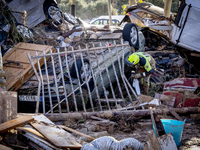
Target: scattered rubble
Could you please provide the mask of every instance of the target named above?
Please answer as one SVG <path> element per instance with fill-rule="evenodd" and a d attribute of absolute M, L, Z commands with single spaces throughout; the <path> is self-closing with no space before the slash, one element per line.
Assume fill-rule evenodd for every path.
<path fill-rule="evenodd" d="M 9 22 L 5 22 L 4 16 L 1 34 L 6 35 L 1 39 L 0 68 L 0 149 L 95 149 L 127 149 L 162 150 L 177 149 L 181 150 L 194 148 L 199 149 L 199 119 L 200 103 L 199 90 L 200 84 L 198 68 L 190 63 L 166 37 L 170 38 L 174 18 L 167 19 L 155 13 L 156 19 L 144 18 L 140 21 L 147 27 L 141 28 L 134 26 L 137 32 L 134 36 L 137 44 L 133 45 L 130 40 L 131 35 L 128 42 L 124 41 L 124 30 L 120 27 L 105 26 L 100 28 L 96 26 L 91 26 L 67 13 L 63 13 L 53 4 L 55 11 L 52 15 L 47 8 L 51 6 L 46 1 L 42 0 L 39 8 L 42 13 L 40 22 L 32 22 L 28 28 L 26 25 L 31 14 L 28 10 L 18 13 L 19 10 L 11 11 L 11 6 L 7 6 L 5 1 L 0 1 L 1 17 L 5 14 Z M 144 51 L 151 55 L 156 61 L 156 69 L 150 78 L 151 86 L 148 95 L 143 95 L 134 88 L 129 69 L 126 64 L 127 57 L 134 51 Z M 128 8 L 129 15 L 134 15 L 133 12 L 153 5 L 147 3 L 141 4 Z M 175 133 L 168 125 L 181 129 L 179 134 Z M 191 53 L 192 56 L 199 57 L 196 53 Z M 21 114 L 21 112 L 34 114 Z M 157 30 L 161 33 L 155 32 Z"/>

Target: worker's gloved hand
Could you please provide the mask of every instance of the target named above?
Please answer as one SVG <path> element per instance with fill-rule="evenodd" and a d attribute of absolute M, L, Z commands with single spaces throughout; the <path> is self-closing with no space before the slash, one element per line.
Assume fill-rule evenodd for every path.
<path fill-rule="evenodd" d="M 141 78 L 142 77 L 141 73 L 136 73 L 138 74 L 134 74 L 131 76 L 135 79 Z"/>

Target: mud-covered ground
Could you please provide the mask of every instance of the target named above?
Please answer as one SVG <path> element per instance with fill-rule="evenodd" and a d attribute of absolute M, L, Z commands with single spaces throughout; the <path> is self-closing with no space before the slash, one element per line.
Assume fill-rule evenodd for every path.
<path fill-rule="evenodd" d="M 111 136 L 118 140 L 121 140 L 127 138 L 134 138 L 138 140 L 145 145 L 145 141 L 149 138 L 147 137 L 153 132 L 151 119 L 147 118 L 148 119 L 139 119 L 138 121 L 132 117 L 130 117 L 125 119 L 119 118 L 118 125 L 113 128 L 113 130 L 111 129 L 106 129 L 104 130 L 108 132 L 108 134 L 103 135 L 103 128 L 97 130 L 95 127 L 95 122 L 99 122 L 98 121 L 92 120 L 88 120 L 83 123 L 80 122 L 76 124 L 75 128 L 76 130 L 86 134 L 89 135 L 93 136 L 93 134 L 100 133 L 104 136 Z M 180 150 L 200 150 L 200 120 L 199 122 L 189 119 L 191 118 L 186 117 L 182 117 L 183 119 L 187 119 L 184 125 L 184 131 L 183 129 L 181 144 L 178 148 Z M 79 137 L 78 135 L 74 134 L 74 136 Z M 110 119 L 114 121 L 116 119 Z"/>

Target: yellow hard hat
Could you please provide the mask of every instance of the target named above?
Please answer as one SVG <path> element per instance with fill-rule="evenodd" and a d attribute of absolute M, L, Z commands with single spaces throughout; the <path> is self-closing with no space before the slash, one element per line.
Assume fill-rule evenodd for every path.
<path fill-rule="evenodd" d="M 138 64 L 140 59 L 138 55 L 134 54 L 133 54 L 129 56 L 128 60 L 131 64 L 135 65 Z"/>

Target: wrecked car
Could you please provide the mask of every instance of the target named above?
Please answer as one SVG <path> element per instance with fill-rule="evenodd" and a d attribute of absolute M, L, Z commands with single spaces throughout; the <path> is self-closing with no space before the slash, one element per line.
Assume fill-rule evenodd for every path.
<path fill-rule="evenodd" d="M 11 10 L 18 23 L 24 24 L 24 21 L 22 15 L 22 14 L 25 10 L 26 12 L 25 22 L 27 22 L 29 27 L 33 27 L 37 25 L 46 19 L 46 17 L 47 17 L 56 21 L 57 21 L 58 24 L 60 21 L 59 17 L 62 15 L 57 6 L 57 2 L 54 0 L 44 0 L 28 1 L 24 0 L 20 1 L 14 0 L 8 0 L 10 1 L 3 0 L 4 4 L 5 4 L 8 6 L 9 10 Z"/>
<path fill-rule="evenodd" d="M 53 26 L 56 26 L 62 23 L 61 17 L 62 15 L 57 6 L 57 2 L 53 0 L 31 1 L 17 1 L 15 0 L 7 1 L 4 0 L 0 2 L 0 6 L 2 10 L 2 13 L 0 14 L 1 24 L 0 22 L 1 30 L 1 45 L 13 46 L 15 44 L 22 41 L 25 42 L 33 43 L 35 41 L 35 37 L 36 33 L 34 27 L 41 23 L 42 22 L 49 19 L 49 23 Z"/>
<path fill-rule="evenodd" d="M 128 7 L 126 11 L 127 14 L 122 21 L 123 22 L 130 22 L 134 23 L 138 26 L 143 27 L 148 27 L 148 21 L 152 20 L 153 19 L 159 18 L 159 17 L 163 16 L 164 12 L 164 9 L 156 6 L 150 3 L 138 3 L 138 4 Z"/>
<path fill-rule="evenodd" d="M 128 13 L 123 20 L 124 21 L 131 22 L 137 24 L 138 26 L 145 27 L 149 27 L 147 28 L 142 28 L 141 31 L 145 31 L 146 33 L 147 29 L 151 34 L 157 35 L 158 39 L 161 38 L 165 39 L 165 40 L 173 45 L 174 49 L 178 51 L 181 55 L 181 56 L 185 58 L 192 64 L 197 68 L 200 69 L 198 65 L 197 60 L 199 63 L 199 53 L 200 51 L 199 46 L 200 48 L 199 40 L 200 42 L 199 34 L 199 30 L 197 26 L 199 22 L 199 18 L 200 2 L 197 0 L 182 0 L 182 2 L 178 10 L 178 12 L 174 19 L 173 14 L 172 17 L 171 16 L 172 20 L 168 18 L 163 17 L 163 11 L 159 11 L 162 9 L 156 9 L 156 13 L 155 11 L 150 9 L 153 5 L 145 3 L 138 4 L 130 7 L 127 9 L 127 13 Z M 152 38 L 145 33 L 144 33 L 147 42 Z"/>

